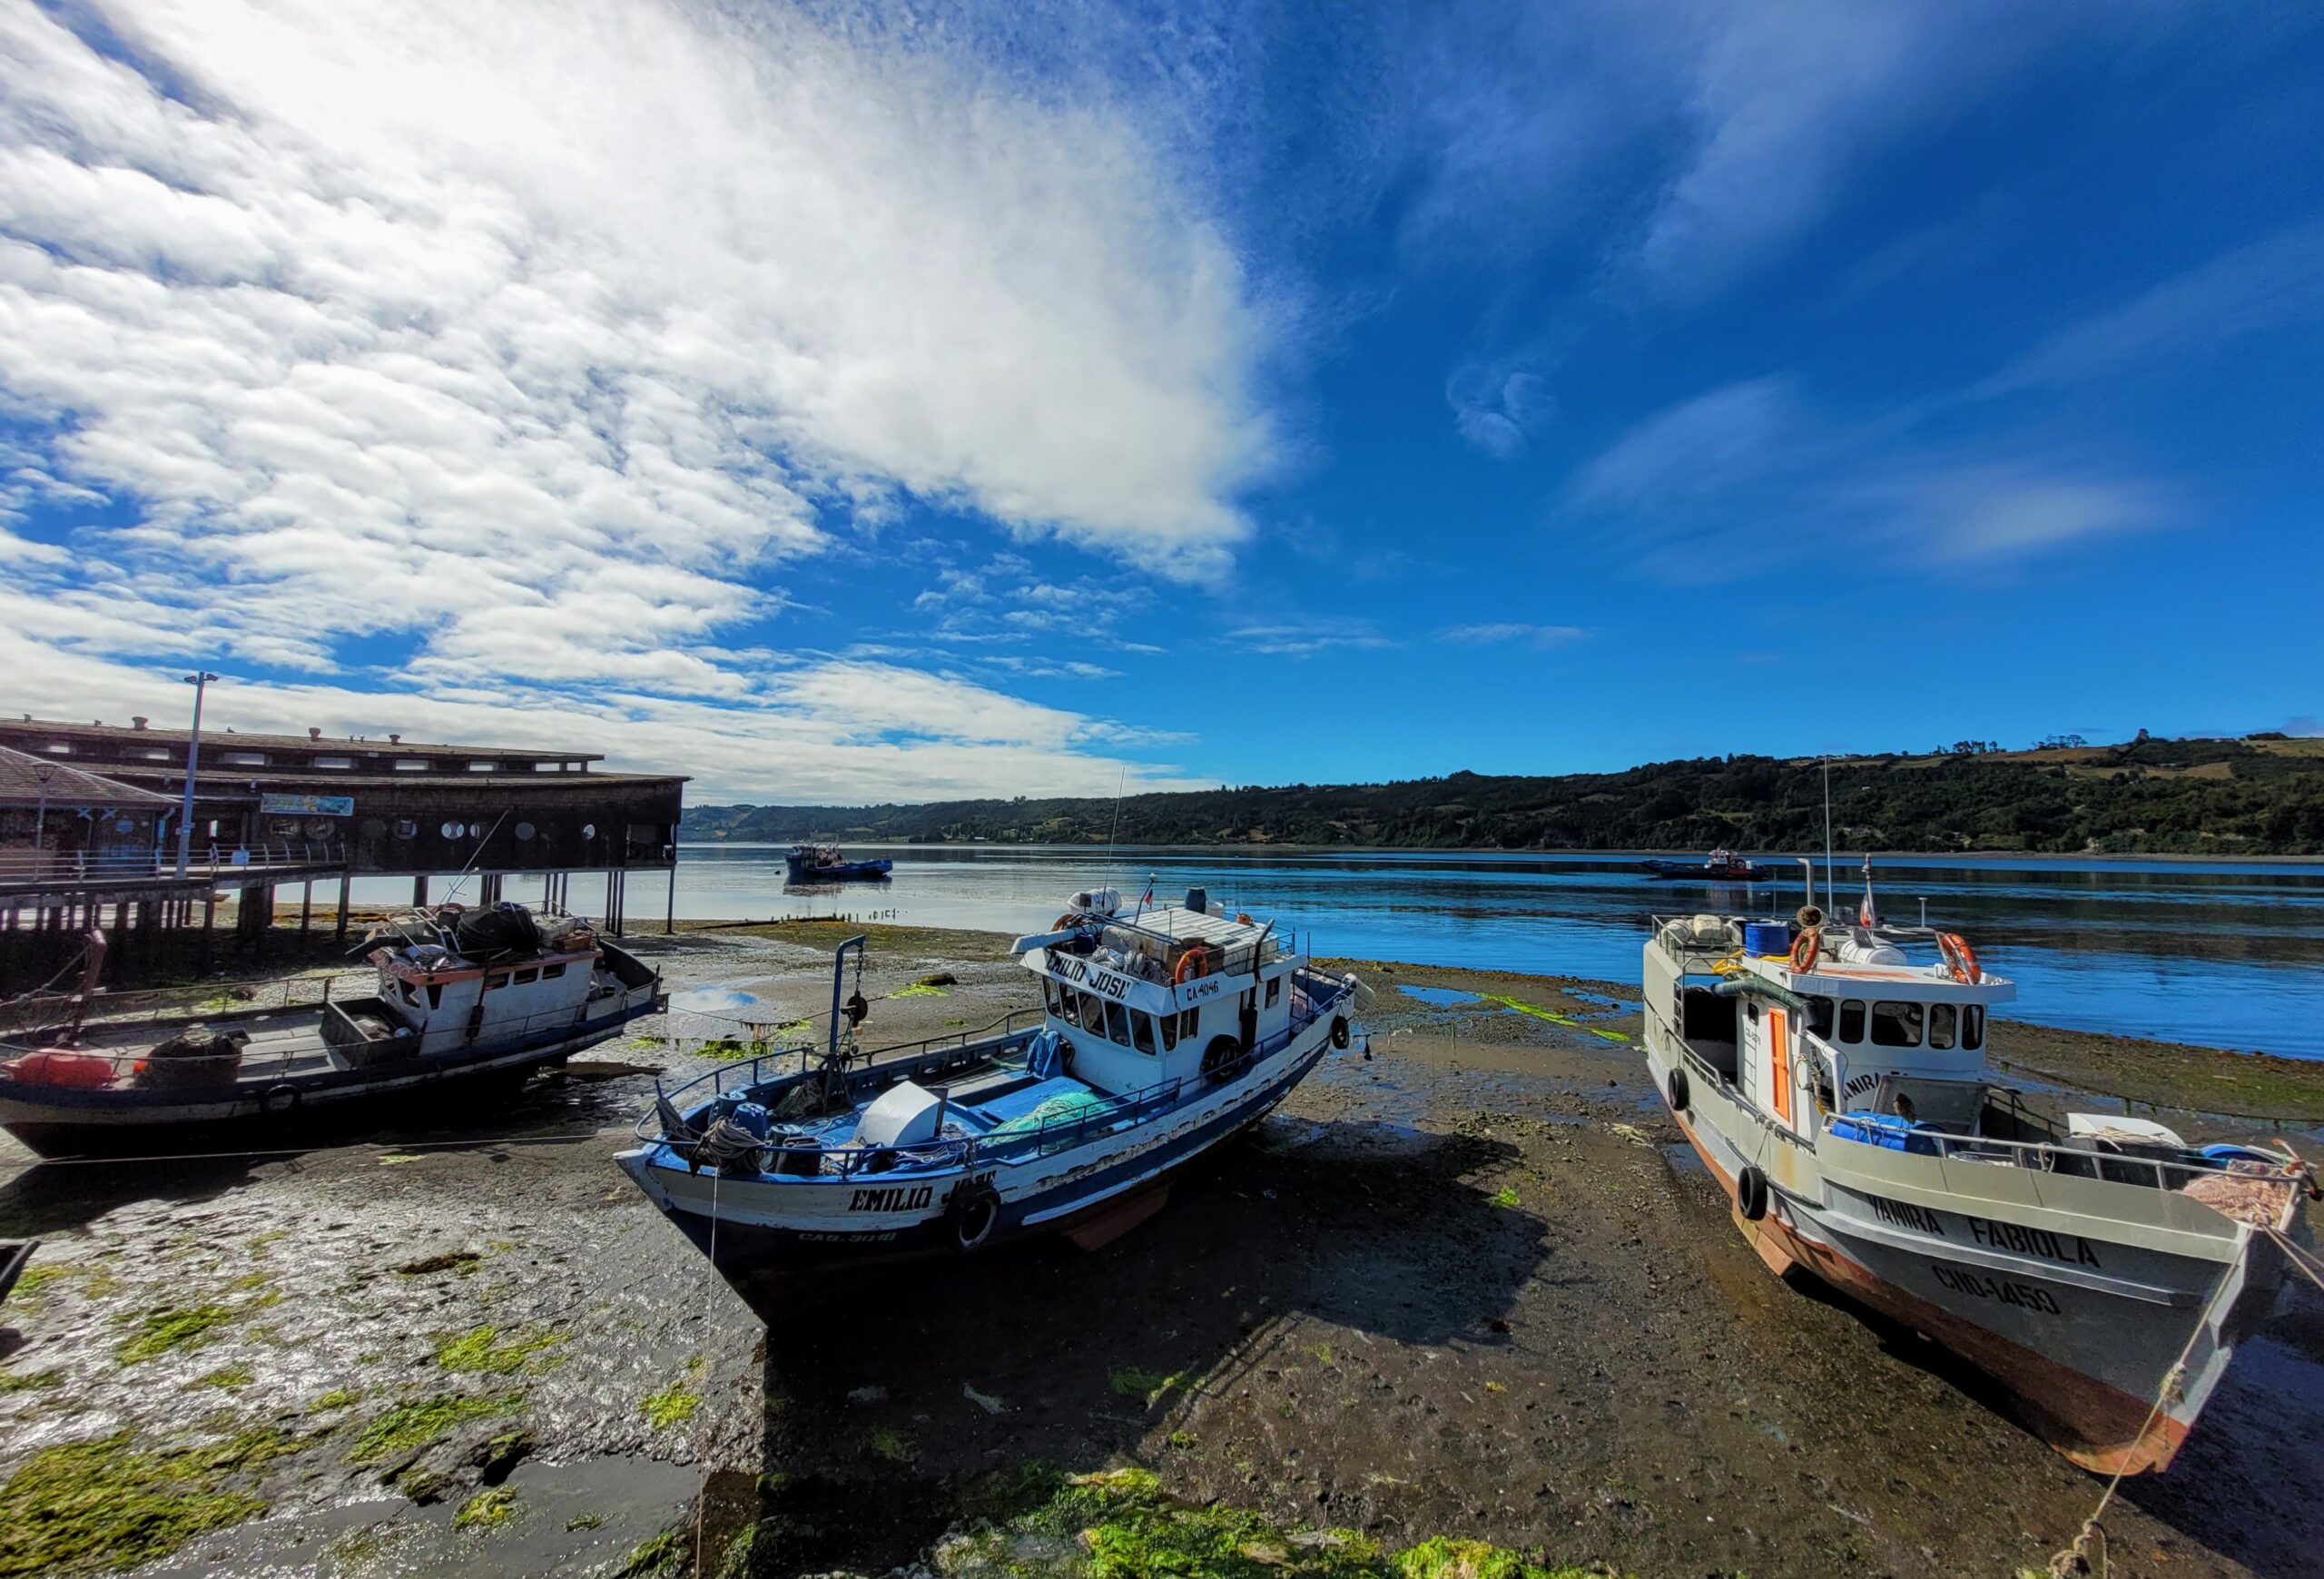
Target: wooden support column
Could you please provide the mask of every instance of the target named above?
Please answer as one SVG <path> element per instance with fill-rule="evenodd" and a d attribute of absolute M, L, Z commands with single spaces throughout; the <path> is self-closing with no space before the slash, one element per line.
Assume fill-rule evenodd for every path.
<path fill-rule="evenodd" d="M 302 900 L 300 923 L 300 942 L 303 946 L 308 939 L 310 930 L 313 903 L 313 880 L 310 877 L 302 886 Z"/>
<path fill-rule="evenodd" d="M 340 881 L 335 934 L 338 941 L 344 942 L 348 933 L 351 883 L 351 876 L 343 874 Z"/>
<path fill-rule="evenodd" d="M 427 875 L 421 874 L 414 877 L 413 902 L 414 908 L 424 909 L 428 906 L 428 879 Z"/>

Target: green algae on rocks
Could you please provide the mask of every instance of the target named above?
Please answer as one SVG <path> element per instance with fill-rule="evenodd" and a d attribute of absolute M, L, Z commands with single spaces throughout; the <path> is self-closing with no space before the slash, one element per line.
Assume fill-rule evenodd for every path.
<path fill-rule="evenodd" d="M 140 1447 L 131 1433 L 42 1449 L 25 1461 L 0 1488 L 0 1576 L 131 1568 L 165 1556 L 198 1535 L 242 1522 L 268 1506 L 248 1484 L 259 1470 L 296 1446 L 295 1439 L 271 1430 L 252 1430 L 214 1443 L 189 1447 Z"/>
<path fill-rule="evenodd" d="M 478 1528 L 489 1530 L 498 1528 L 514 1517 L 517 1505 L 516 1493 L 504 1485 L 481 1489 L 466 1501 L 456 1513 L 453 1523 L 456 1529 Z"/>
<path fill-rule="evenodd" d="M 1184 1505 L 1167 1495 L 1154 1474 L 1137 1467 L 1067 1476 L 1036 1464 L 986 1479 L 965 1498 L 963 1510 L 982 1522 L 972 1533 L 948 1537 L 932 1554 L 935 1570 L 948 1579 L 1017 1579 L 1020 1575 L 1069 1575 L 1076 1579 L 1153 1579 L 1196 1574 L 1210 1579 L 1588 1579 L 1599 1570 L 1548 1565 L 1522 1554 L 1481 1542 L 1438 1537 L 1393 1554 L 1361 1532 L 1344 1529 L 1285 1530 L 1252 1513 L 1223 1506 Z"/>
<path fill-rule="evenodd" d="M 215 1328 L 234 1320 L 238 1313 L 227 1307 L 208 1303 L 150 1312 L 137 1322 L 134 1333 L 115 1346 L 114 1355 L 125 1364 L 136 1364 L 181 1347 L 196 1347 L 207 1341 Z"/>
<path fill-rule="evenodd" d="M 469 1421 L 512 1414 L 523 1407 L 524 1395 L 519 1391 L 484 1396 L 444 1394 L 399 1404 L 370 1422 L 359 1436 L 349 1458 L 358 1465 L 376 1465 L 398 1455 L 422 1449 Z"/>
<path fill-rule="evenodd" d="M 702 1396 L 686 1389 L 681 1385 L 675 1385 L 641 1399 L 641 1410 L 654 1429 L 659 1430 L 676 1426 L 691 1418 L 702 1404 Z"/>
<path fill-rule="evenodd" d="M 438 1342 L 435 1353 L 436 1363 L 444 1371 L 508 1375 L 517 1371 L 532 1357 L 566 1341 L 566 1334 L 547 1328 L 529 1337 L 515 1336 L 502 1344 L 499 1327 L 487 1325 Z"/>

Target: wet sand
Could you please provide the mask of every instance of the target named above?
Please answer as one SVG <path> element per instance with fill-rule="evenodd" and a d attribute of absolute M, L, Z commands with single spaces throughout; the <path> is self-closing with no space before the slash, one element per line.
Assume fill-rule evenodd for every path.
<path fill-rule="evenodd" d="M 114 1462 L 157 1468 L 184 1542 L 156 1571 L 368 1574 L 684 1571 L 700 1545 L 706 1571 L 880 1574 L 922 1562 L 990 1484 L 1037 1460 L 1073 1472 L 1139 1465 L 1190 1507 L 1248 1511 L 1287 1534 L 1347 1528 L 1396 1550 L 1443 1535 L 1644 1574 L 2013 1574 L 2070 1539 L 2100 1486 L 2020 1429 L 1981 1380 L 1909 1333 L 1761 1268 L 1641 1076 L 1634 987 L 1358 963 L 1374 991 L 1373 1060 L 1334 1056 L 1265 1124 L 1190 1170 L 1162 1213 L 1097 1252 L 1043 1243 L 851 1283 L 736 1295 L 639 1198 L 609 1162 L 652 1085 L 620 1064 L 686 1075 L 734 1021 L 682 1009 L 651 1037 L 596 1049 L 592 1078 L 540 1081 L 507 1112 L 278 1159 L 123 1169 L 38 1167 L 1 1140 L 0 1233 L 46 1236 L 37 1286 L 5 1307 L 0 1513 L 20 1513 L 22 1473 L 46 1447 L 123 1436 Z M 2240 1358 L 2173 1471 L 2127 1485 L 2107 1520 L 2119 1572 L 2272 1576 L 2314 1573 L 2324 1522 L 2309 1495 L 2324 1464 L 2324 1302 L 2296 1293 Z M 793 925 L 637 939 L 689 1004 L 772 1026 L 826 1011 L 834 928 Z M 974 1028 L 1037 1001 L 994 937 L 874 928 L 872 1045 Z M 2110 1039 L 1998 1028 L 1995 1056 L 2083 1085 L 2120 1061 Z M 166 1457 L 189 1445 L 240 1437 L 253 1447 L 223 1470 Z M 0 1535 L 0 1575 L 26 1550 L 21 1526 Z M 2137 1060 L 2144 1080 L 2167 1081 L 2168 1050 Z M 952 985 L 890 996 L 941 970 Z"/>

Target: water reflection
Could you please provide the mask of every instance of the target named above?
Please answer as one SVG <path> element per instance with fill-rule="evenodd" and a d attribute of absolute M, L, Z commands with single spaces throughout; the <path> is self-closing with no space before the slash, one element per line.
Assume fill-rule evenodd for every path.
<path fill-rule="evenodd" d="M 1134 898 L 1151 882 L 1158 899 L 1206 885 L 1216 905 L 1269 914 L 1324 953 L 1636 982 L 1643 933 L 1651 915 L 1709 910 L 1788 915 L 1803 896 L 1797 865 L 1780 882 L 1749 886 L 1643 879 L 1637 857 L 1462 852 L 1287 852 L 1264 849 L 1129 850 L 986 845 L 878 848 L 896 862 L 892 882 L 870 893 L 786 892 L 782 846 L 682 845 L 675 908 L 678 915 L 715 920 L 888 912 L 903 923 L 1026 932 L 1046 927 L 1069 893 L 1108 882 Z M 1987 965 L 2021 983 L 2014 1016 L 2052 1024 L 2324 1058 L 2324 868 L 2294 864 L 2016 859 L 1959 864 L 1918 857 L 1879 862 L 1876 873 L 1882 913 L 1906 922 L 1928 921 L 1969 935 Z M 1845 858 L 1833 874 L 1835 908 L 1853 910 L 1862 877 Z M 594 901 L 585 878 L 574 877 L 571 903 L 586 912 Z"/>

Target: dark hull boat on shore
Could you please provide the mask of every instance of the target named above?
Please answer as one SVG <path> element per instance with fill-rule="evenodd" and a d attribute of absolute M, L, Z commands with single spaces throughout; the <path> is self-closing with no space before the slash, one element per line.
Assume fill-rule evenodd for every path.
<path fill-rule="evenodd" d="M 852 881 L 880 881 L 889 878 L 893 863 L 886 858 L 847 861 L 834 846 L 797 846 L 785 854 L 789 882 L 808 883 Z"/>
<path fill-rule="evenodd" d="M 1016 951 L 1041 982 L 1045 1012 L 1031 1023 L 850 1057 L 842 1043 L 839 964 L 835 961 L 832 1043 L 817 1064 L 797 1052 L 722 1068 L 661 1099 L 638 1126 L 640 1144 L 616 1160 L 645 1193 L 722 1271 L 738 1279 L 830 1267 L 976 1251 L 1029 1235 L 1065 1232 L 1085 1245 L 1102 1243 L 1161 1207 L 1174 1175 L 1206 1150 L 1266 1116 L 1330 1051 L 1354 1043 L 1352 980 L 1320 975 L 1268 925 L 1208 913 L 1197 902 L 1119 917 L 1111 890 L 1083 895 L 1053 932 L 1019 940 Z"/>
<path fill-rule="evenodd" d="M 130 1002 L 85 995 L 12 1008 L 23 1029 L 0 1038 L 0 1125 L 43 1156 L 155 1150 L 226 1140 L 257 1145 L 419 1101 L 439 1109 L 458 1092 L 498 1081 L 512 1083 L 616 1033 L 632 1020 L 666 1007 L 658 974 L 574 916 L 537 916 L 518 904 L 472 913 L 455 905 L 409 918 L 369 942 L 379 981 L 374 995 L 332 1000 L 328 981 L 315 1002 L 298 1003 L 287 982 L 280 1004 L 220 1012 L 165 1009 L 133 1015 Z"/>
<path fill-rule="evenodd" d="M 1988 1010 L 2015 997 L 2012 983 L 1984 973 L 1957 935 L 1828 927 L 1809 909 L 1798 926 L 1708 914 L 1659 921 L 1644 951 L 1644 1000 L 1649 1070 L 1675 1119 L 1732 1203 L 1734 1221 L 1771 1270 L 1800 1268 L 1954 1351 L 2007 1388 L 2023 1420 L 2073 1462 L 2102 1474 L 2160 1471 L 2171 1462 L 2241 1343 L 2268 1317 L 2289 1266 L 2307 1258 L 2304 1201 L 2316 1181 L 2299 1158 L 2278 1147 L 2191 1147 L 2162 1124 L 2116 1114 L 2072 1112 L 2060 1127 L 1984 1070 Z M 1935 936 L 1943 959 L 1912 964 L 1901 945 Z"/>

